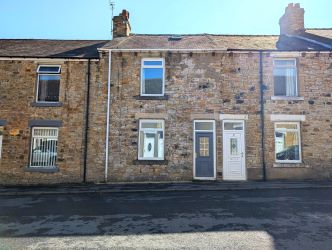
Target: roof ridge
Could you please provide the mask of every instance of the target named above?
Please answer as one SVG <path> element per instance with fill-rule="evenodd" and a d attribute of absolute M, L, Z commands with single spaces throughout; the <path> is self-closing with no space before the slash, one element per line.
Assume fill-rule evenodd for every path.
<path fill-rule="evenodd" d="M 49 39 L 33 38 L 4 38 L 0 38 L 0 40 L 8 40 L 25 41 L 76 41 L 74 42 L 83 41 L 92 41 L 90 42 L 96 41 L 100 41 L 104 42 L 110 41 L 110 39 L 98 40 L 100 39 L 95 40 L 95 39 L 64 39 Z"/>
<path fill-rule="evenodd" d="M 332 28 L 305 28 L 305 30 L 332 30 Z"/>
<path fill-rule="evenodd" d="M 134 36 L 229 36 L 246 37 L 276 37 L 280 35 L 262 35 L 244 34 L 210 34 L 206 33 L 192 34 L 144 34 L 132 33 L 129 35 Z"/>

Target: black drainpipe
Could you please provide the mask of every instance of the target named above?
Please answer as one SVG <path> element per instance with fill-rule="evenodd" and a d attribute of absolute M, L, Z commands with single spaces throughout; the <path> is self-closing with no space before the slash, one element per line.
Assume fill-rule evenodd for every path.
<path fill-rule="evenodd" d="M 264 91 L 265 87 L 263 81 L 263 55 L 262 51 L 259 51 L 259 61 L 260 59 L 259 66 L 259 75 L 260 95 L 260 107 L 261 127 L 261 145 L 262 157 L 262 161 L 263 181 L 266 181 L 266 173 L 265 154 L 265 146 L 264 148 L 265 134 L 264 115 Z"/>
<path fill-rule="evenodd" d="M 87 88 L 86 103 L 85 122 L 85 128 L 84 153 L 84 159 L 83 168 L 84 166 L 83 173 L 83 183 L 87 182 L 86 181 L 87 169 L 87 158 L 88 138 L 89 120 L 89 116 L 90 90 L 90 74 L 91 76 L 90 67 L 91 59 L 88 59 L 88 63 L 87 82 Z"/>

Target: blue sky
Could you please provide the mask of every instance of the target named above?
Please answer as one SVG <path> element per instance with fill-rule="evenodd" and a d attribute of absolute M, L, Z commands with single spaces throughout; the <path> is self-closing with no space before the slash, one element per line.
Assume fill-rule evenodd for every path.
<path fill-rule="evenodd" d="M 202 33 L 225 34 L 279 34 L 279 28 L 278 21 L 287 5 L 292 0 L 112 0 L 116 3 L 114 12 L 116 16 L 122 9 L 127 9 L 130 13 L 130 20 L 133 33 L 156 34 L 185 34 Z M 111 13 L 108 0 L 0 0 L 0 38 L 38 38 L 61 39 L 110 39 Z M 305 27 L 331 28 L 332 24 L 332 0 L 302 0 L 298 1 L 305 10 Z"/>

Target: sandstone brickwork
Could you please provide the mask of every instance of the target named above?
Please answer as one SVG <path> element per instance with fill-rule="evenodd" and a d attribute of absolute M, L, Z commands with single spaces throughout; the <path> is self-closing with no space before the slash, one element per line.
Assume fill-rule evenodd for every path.
<path fill-rule="evenodd" d="M 2 148 L 2 156 L 0 160 L 0 184 L 41 184 L 64 183 L 77 183 L 82 182 L 83 175 L 83 153 L 85 121 L 85 111 L 87 79 L 87 60 L 32 59 L 22 60 L 14 59 L 16 60 L 0 60 L 0 118 L 6 121 L 4 129 Z M 31 141 L 31 128 L 29 128 L 28 123 L 30 119 L 43 120 L 58 120 L 62 121 L 62 125 L 59 129 L 58 146 L 58 155 L 57 164 L 60 170 L 54 173 L 34 172 L 29 172 L 27 168 L 29 164 L 29 153 Z M 32 105 L 36 98 L 37 67 L 42 64 L 61 65 L 60 96 L 60 101 L 63 105 L 59 107 L 36 107 Z M 91 62 L 92 81 L 95 81 L 98 62 Z"/>

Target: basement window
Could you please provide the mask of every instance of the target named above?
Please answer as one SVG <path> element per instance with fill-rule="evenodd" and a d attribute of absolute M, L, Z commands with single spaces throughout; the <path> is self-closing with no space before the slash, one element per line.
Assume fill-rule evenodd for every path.
<path fill-rule="evenodd" d="M 273 62 L 274 68 L 273 66 L 274 86 L 274 96 L 297 97 L 298 95 L 297 72 L 297 68 L 296 59 L 275 59 Z"/>
<path fill-rule="evenodd" d="M 36 99 L 37 102 L 46 103 L 50 103 L 59 102 L 60 78 L 60 74 L 61 68 L 60 66 L 50 65 L 39 65 L 37 71 L 38 75 L 37 84 L 37 95 Z"/>
<path fill-rule="evenodd" d="M 139 138 L 138 159 L 141 160 L 164 160 L 164 120 L 140 120 Z"/>
<path fill-rule="evenodd" d="M 300 131 L 300 122 L 284 122 L 282 123 L 275 123 L 275 146 L 276 162 L 281 163 L 301 163 L 301 154 Z"/>
<path fill-rule="evenodd" d="M 162 58 L 157 59 L 149 58 L 147 59 L 142 59 L 141 70 L 141 96 L 164 96 L 165 69 L 164 64 L 164 59 Z"/>
<path fill-rule="evenodd" d="M 58 132 L 58 128 L 44 127 L 33 127 L 32 130 L 31 148 L 30 159 L 30 167 L 56 167 L 57 153 Z"/>

